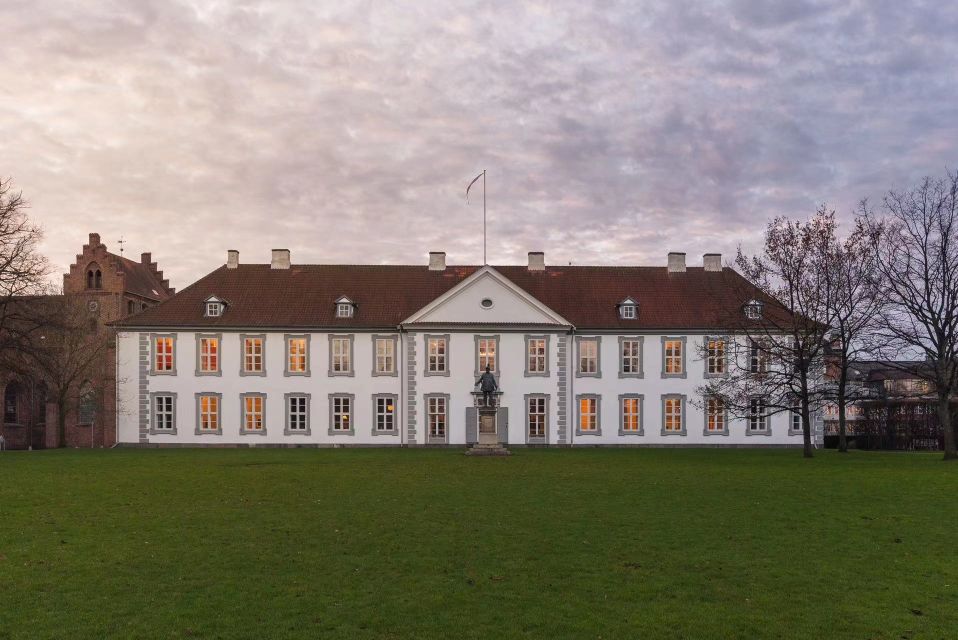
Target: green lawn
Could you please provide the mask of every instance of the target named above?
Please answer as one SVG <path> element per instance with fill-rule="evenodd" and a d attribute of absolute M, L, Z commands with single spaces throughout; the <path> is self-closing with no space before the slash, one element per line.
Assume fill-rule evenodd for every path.
<path fill-rule="evenodd" d="M 824 453 L 807 462 L 798 451 L 716 450 L 519 450 L 510 459 L 469 459 L 456 450 L 217 450 L 0 452 L 0 638 L 301 638 L 306 637 L 421 638 L 953 638 L 958 636 L 958 465 L 940 462 L 940 454 Z"/>

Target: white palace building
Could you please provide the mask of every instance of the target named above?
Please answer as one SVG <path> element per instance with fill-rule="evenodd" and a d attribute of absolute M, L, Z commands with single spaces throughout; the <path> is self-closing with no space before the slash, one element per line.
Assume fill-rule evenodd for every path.
<path fill-rule="evenodd" d="M 229 251 L 227 263 L 162 303 L 117 322 L 119 443 L 133 445 L 379 446 L 468 445 L 477 442 L 478 423 L 473 391 L 476 379 L 488 364 L 500 384 L 495 429 L 499 441 L 508 445 L 741 446 L 801 446 L 802 437 L 793 416 L 786 414 L 731 417 L 721 403 L 695 396 L 709 377 L 726 373 L 726 327 L 719 308 L 745 303 L 731 298 L 743 291 L 741 275 L 721 265 L 721 255 L 706 254 L 703 266 L 686 267 L 684 253 L 669 254 L 668 267 L 546 266 L 543 253 L 530 253 L 527 266 L 446 266 L 445 253 L 431 253 L 428 265 L 293 265 L 288 250 L 274 250 L 271 264 L 240 264 L 237 251 Z"/>

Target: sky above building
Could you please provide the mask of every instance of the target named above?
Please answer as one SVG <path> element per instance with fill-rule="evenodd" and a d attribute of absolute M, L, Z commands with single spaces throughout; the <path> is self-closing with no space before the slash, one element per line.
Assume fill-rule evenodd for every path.
<path fill-rule="evenodd" d="M 94 230 L 113 251 L 122 236 L 132 258 L 148 250 L 179 289 L 224 262 L 227 248 L 239 249 L 241 262 L 268 262 L 270 248 L 291 248 L 294 263 L 426 263 L 428 250 L 445 250 L 450 264 L 482 261 L 482 190 L 465 202 L 465 184 L 487 169 L 489 263 L 522 263 L 528 250 L 544 250 L 549 264 L 664 264 L 667 251 L 685 251 L 694 266 L 705 252 L 754 251 L 771 216 L 807 216 L 826 201 L 847 219 L 857 202 L 958 165 L 958 4 L 943 2 L 682 1 L 636 2 L 301 2 L 4 0 L 0 7 L 0 175 L 13 178 L 45 230 L 43 248 L 60 274 Z"/>

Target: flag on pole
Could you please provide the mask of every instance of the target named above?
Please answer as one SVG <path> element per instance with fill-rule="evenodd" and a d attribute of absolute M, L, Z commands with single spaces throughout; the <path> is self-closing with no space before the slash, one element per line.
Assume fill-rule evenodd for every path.
<path fill-rule="evenodd" d="M 469 192 L 472 186 L 482 177 L 484 172 L 478 175 L 471 181 L 467 187 L 466 192 L 466 198 L 468 204 L 468 200 Z"/>

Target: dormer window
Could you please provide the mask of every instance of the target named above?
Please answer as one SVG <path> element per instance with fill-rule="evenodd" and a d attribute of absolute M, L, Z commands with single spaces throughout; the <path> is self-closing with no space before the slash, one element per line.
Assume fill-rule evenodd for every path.
<path fill-rule="evenodd" d="M 637 302 L 631 298 L 627 298 L 618 304 L 620 319 L 633 320 L 637 318 Z"/>
<path fill-rule="evenodd" d="M 744 312 L 748 320 L 759 320 L 762 318 L 763 308 L 763 302 L 753 299 L 744 305 Z"/>
<path fill-rule="evenodd" d="M 336 318 L 351 318 L 354 316 L 355 306 L 355 302 L 344 296 L 336 300 Z"/>
<path fill-rule="evenodd" d="M 221 317 L 225 309 L 225 302 L 213 296 L 211 296 L 205 300 L 205 317 Z"/>

